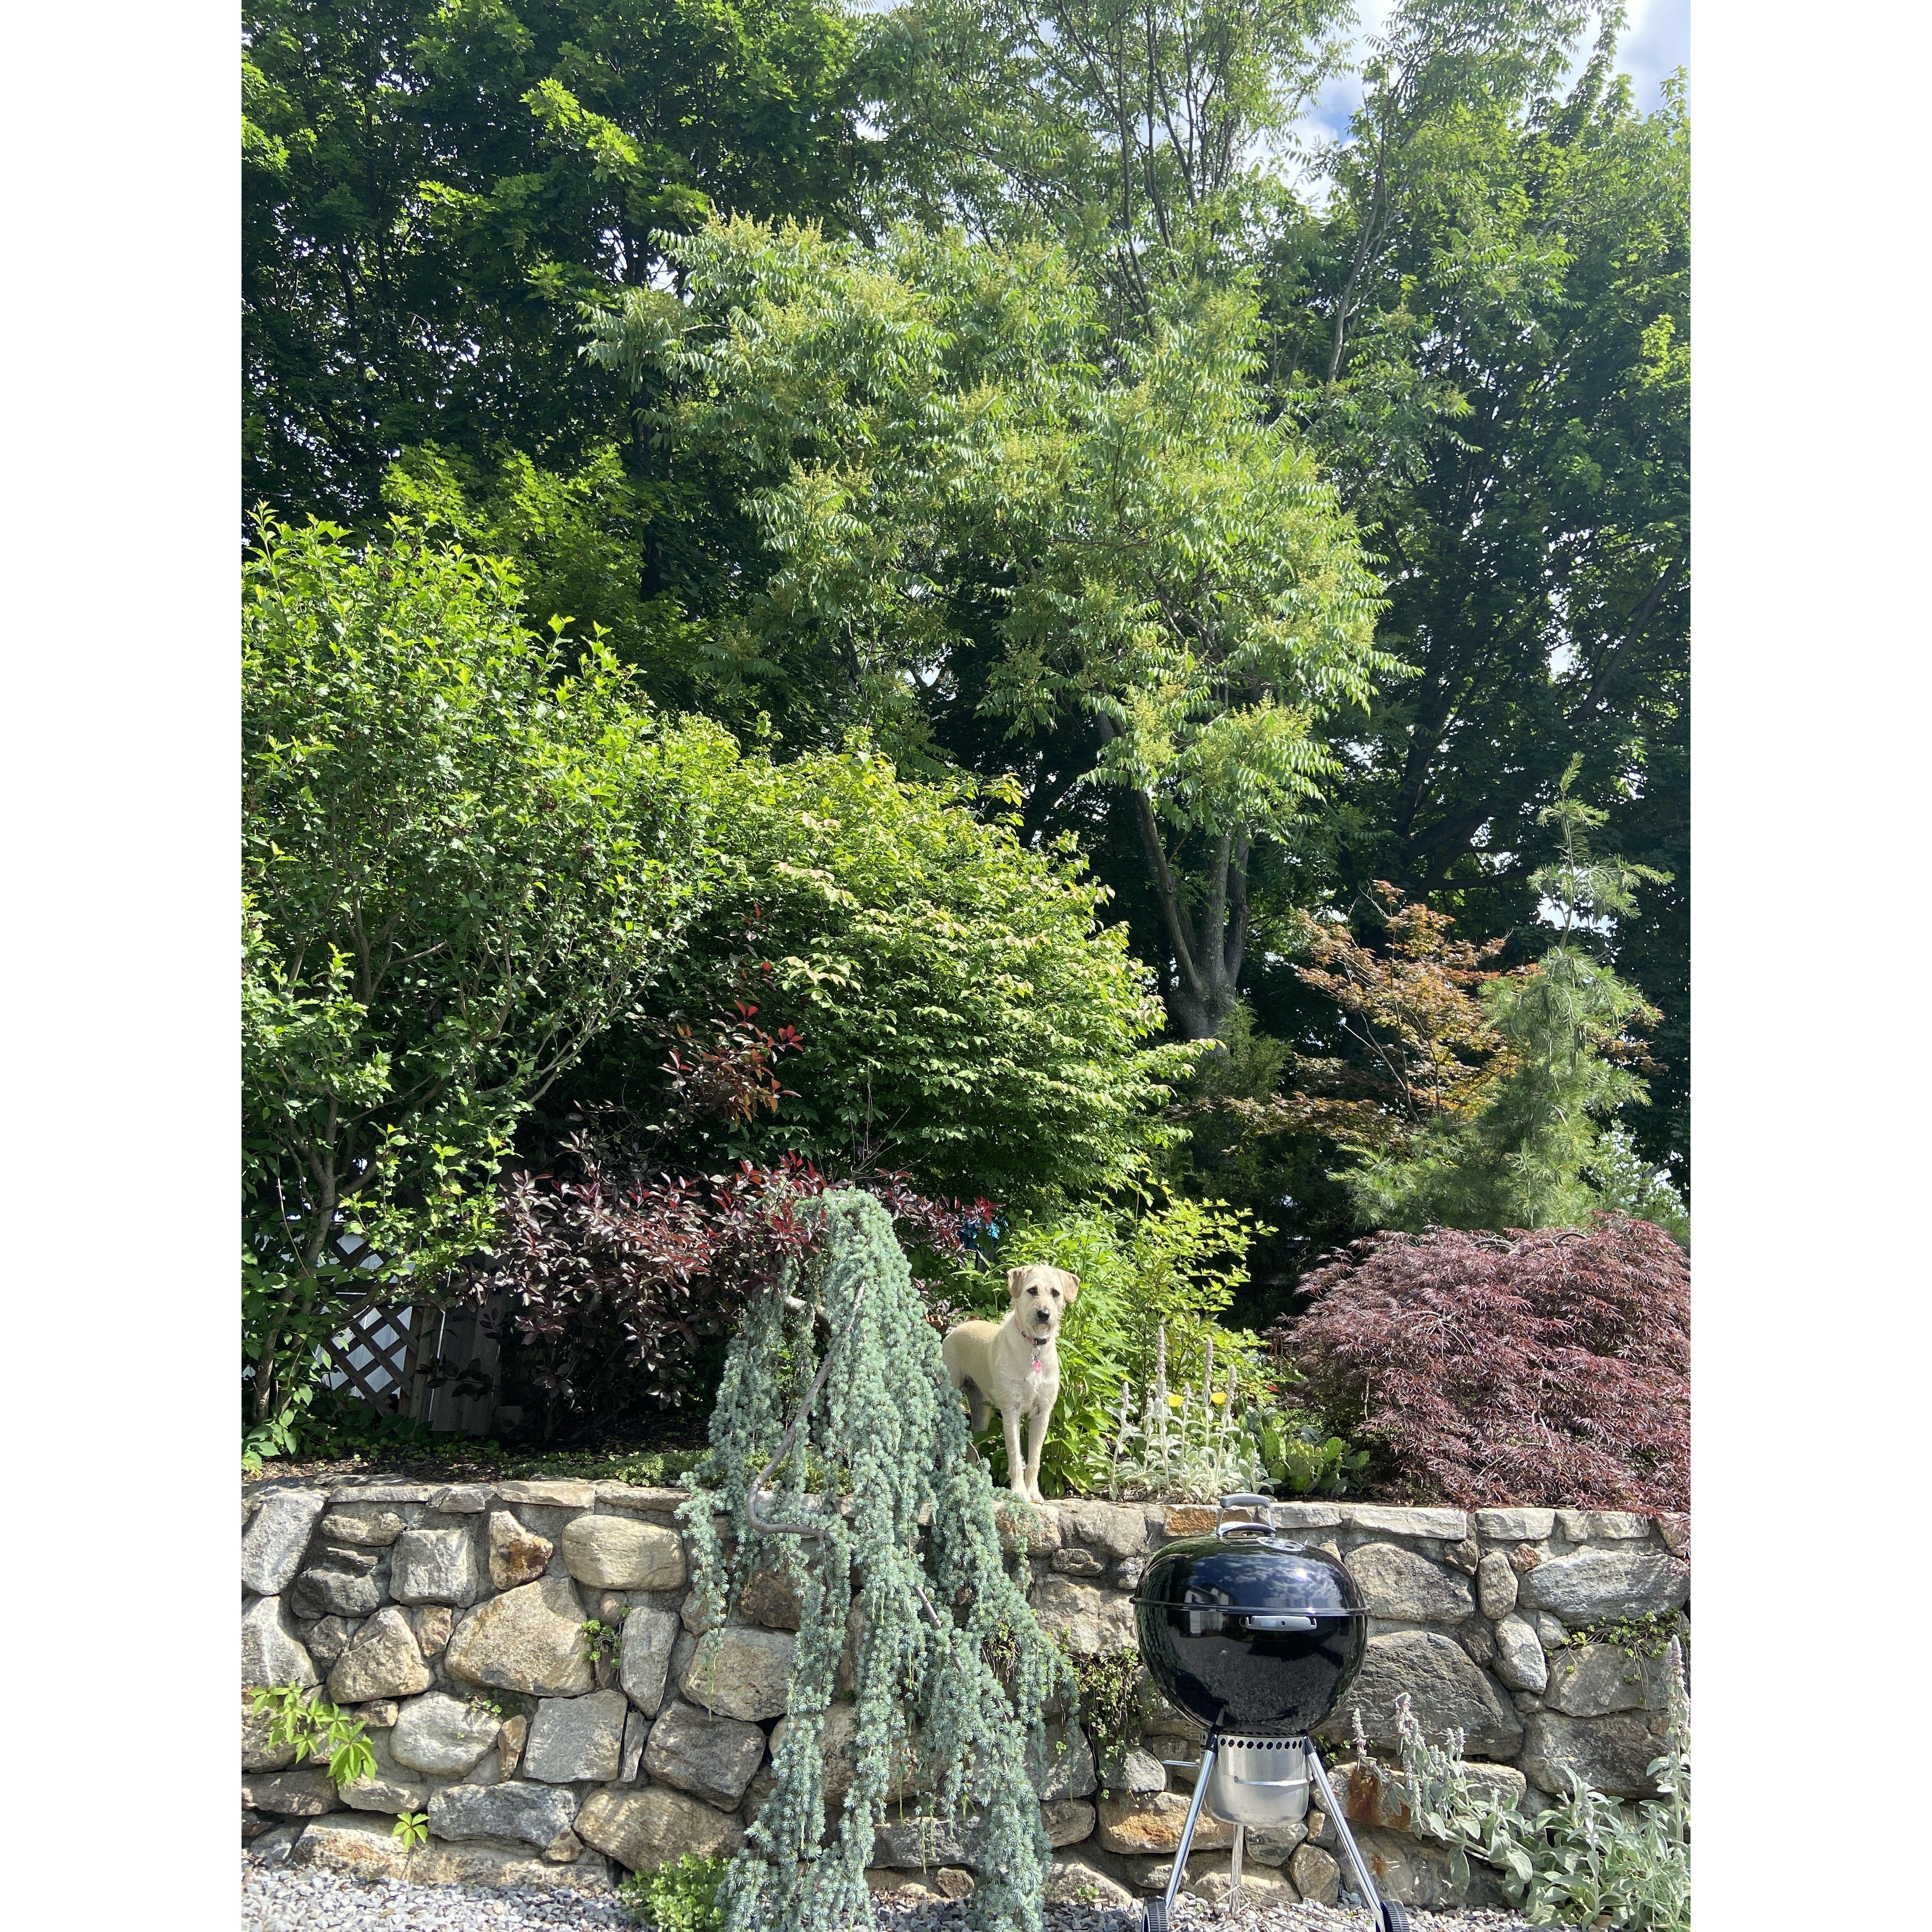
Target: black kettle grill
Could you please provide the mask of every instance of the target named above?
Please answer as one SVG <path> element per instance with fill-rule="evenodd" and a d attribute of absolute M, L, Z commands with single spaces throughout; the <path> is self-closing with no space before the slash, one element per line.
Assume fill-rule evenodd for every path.
<path fill-rule="evenodd" d="M 1246 1828 L 1288 1825 L 1305 1816 L 1314 1791 L 1340 1836 L 1358 1891 L 1384 1932 L 1408 1932 L 1403 1908 L 1379 1897 L 1309 1732 L 1331 1715 L 1360 1668 L 1366 1646 L 1366 1610 L 1348 1571 L 1327 1553 L 1296 1544 L 1275 1528 L 1270 1498 L 1241 1493 L 1221 1498 L 1214 1533 L 1172 1543 L 1148 1562 L 1134 1598 L 1139 1652 L 1160 1690 L 1206 1732 L 1192 1799 L 1164 1896 L 1144 1906 L 1144 1932 L 1166 1932 L 1202 1810 L 1234 1826 L 1234 1873 L 1238 1884 Z"/>

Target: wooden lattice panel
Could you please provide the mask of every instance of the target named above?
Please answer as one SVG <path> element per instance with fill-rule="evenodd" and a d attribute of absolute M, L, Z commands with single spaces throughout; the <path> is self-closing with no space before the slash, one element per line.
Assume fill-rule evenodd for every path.
<path fill-rule="evenodd" d="M 342 1379 L 341 1386 L 381 1412 L 413 1413 L 422 1395 L 418 1370 L 434 1350 L 437 1315 L 434 1310 L 370 1301 L 361 1305 L 323 1347 L 329 1366 Z"/>

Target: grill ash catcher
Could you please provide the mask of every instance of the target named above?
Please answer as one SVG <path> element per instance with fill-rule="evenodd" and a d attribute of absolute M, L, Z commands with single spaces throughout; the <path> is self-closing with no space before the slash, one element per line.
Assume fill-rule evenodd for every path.
<path fill-rule="evenodd" d="M 1164 1897 L 1144 1906 L 1144 1932 L 1166 1932 L 1201 1813 L 1234 1825 L 1233 1870 L 1238 1884 L 1246 1828 L 1278 1828 L 1304 1819 L 1314 1796 L 1337 1831 L 1354 1883 L 1382 1932 L 1409 1932 L 1403 1907 L 1379 1896 L 1310 1733 L 1331 1716 L 1361 1665 L 1366 1644 L 1366 1609 L 1348 1570 L 1325 1552 L 1294 1543 L 1275 1527 L 1270 1498 L 1242 1493 L 1221 1498 L 1214 1532 L 1168 1544 L 1148 1564 L 1133 1598 L 1138 1649 L 1158 1688 L 1206 1735 L 1194 1790 Z"/>

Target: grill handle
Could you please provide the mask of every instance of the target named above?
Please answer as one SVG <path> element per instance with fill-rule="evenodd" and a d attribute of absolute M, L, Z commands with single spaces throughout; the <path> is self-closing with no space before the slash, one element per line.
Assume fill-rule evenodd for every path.
<path fill-rule="evenodd" d="M 1246 1534 L 1272 1537 L 1276 1532 L 1273 1514 L 1274 1499 L 1258 1494 L 1242 1492 L 1222 1496 L 1217 1505 L 1215 1534 L 1226 1538 Z M 1262 1520 L 1250 1520 L 1226 1524 L 1222 1520 L 1234 1509 L 1262 1512 Z"/>
<path fill-rule="evenodd" d="M 1241 1612 L 1250 1630 L 1261 1633 L 1312 1632 L 1318 1627 L 1316 1617 L 1304 1612 Z"/>

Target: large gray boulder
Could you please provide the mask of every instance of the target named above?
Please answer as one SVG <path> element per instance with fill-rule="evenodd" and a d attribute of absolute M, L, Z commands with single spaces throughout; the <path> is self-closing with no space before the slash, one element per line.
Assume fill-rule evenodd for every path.
<path fill-rule="evenodd" d="M 244 1588 L 265 1596 L 276 1596 L 293 1580 L 313 1530 L 327 1502 L 320 1492 L 298 1490 L 266 1496 L 255 1509 L 242 1539 L 242 1580 Z"/>
<path fill-rule="evenodd" d="M 1538 1711 L 1529 1714 L 1520 1767 L 1531 1784 L 1560 1796 L 1570 1790 L 1568 1774 L 1574 1772 L 1597 1790 L 1620 1797 L 1644 1797 L 1657 1793 L 1647 1768 L 1664 1750 L 1666 1720 L 1663 1714 L 1630 1711 L 1590 1718 L 1572 1718 L 1558 1712 Z"/>
<path fill-rule="evenodd" d="M 1127 1595 L 1050 1572 L 1036 1583 L 1031 1600 L 1040 1623 L 1049 1634 L 1062 1634 L 1074 1655 L 1088 1658 L 1136 1644 L 1132 1604 Z"/>
<path fill-rule="evenodd" d="M 745 1830 L 736 1819 L 680 1792 L 655 1786 L 642 1791 L 607 1789 L 590 1793 L 578 1815 L 574 1828 L 579 1838 L 634 1870 L 658 1866 L 688 1852 L 704 1857 L 730 1855 L 742 1844 Z"/>
<path fill-rule="evenodd" d="M 1079 1540 L 1104 1552 L 1110 1558 L 1118 1559 L 1138 1554 L 1146 1547 L 1147 1524 L 1145 1511 L 1139 1506 L 1120 1506 L 1105 1502 L 1082 1500 L 1063 1503 L 1058 1508 L 1064 1537 L 1070 1530 Z"/>
<path fill-rule="evenodd" d="M 1043 1755 L 1029 1756 L 1028 1768 L 1035 1790 L 1042 1801 L 1090 1798 L 1097 1789 L 1098 1781 L 1094 1754 L 1086 1733 L 1078 1724 L 1055 1722 L 1046 1726 Z M 1165 1788 L 1164 1772 L 1160 1788 Z"/>
<path fill-rule="evenodd" d="M 434 1775 L 461 1777 L 469 1773 L 497 1742 L 502 1723 L 494 1714 L 440 1692 L 432 1692 L 403 1704 L 398 1714 L 390 1745 L 398 1762 L 418 1772 Z"/>
<path fill-rule="evenodd" d="M 288 1862 L 292 1866 L 321 1865 L 341 1870 L 364 1880 L 403 1879 L 410 1871 L 412 1856 L 410 1848 L 393 1835 L 393 1827 L 387 1819 L 349 1812 L 317 1820 L 305 1828 L 288 1853 Z"/>
<path fill-rule="evenodd" d="M 1662 1552 L 1649 1549 L 1589 1550 L 1546 1561 L 1526 1572 L 1519 1586 L 1520 1606 L 1552 1613 L 1571 1626 L 1606 1618 L 1625 1619 L 1680 1608 L 1689 1598 L 1690 1565 Z"/>
<path fill-rule="evenodd" d="M 341 1808 L 337 1790 L 324 1768 L 311 1766 L 244 1778 L 242 1782 L 242 1802 L 244 1807 L 284 1816 L 316 1816 Z"/>
<path fill-rule="evenodd" d="M 977 1868 L 983 1828 L 978 1822 L 916 1817 L 899 1819 L 896 1811 L 877 1828 L 872 1865 L 893 1870 L 927 1870 L 941 1866 Z"/>
<path fill-rule="evenodd" d="M 1373 1542 L 1352 1551 L 1345 1560 L 1372 1616 L 1391 1621 L 1456 1624 L 1474 1613 L 1474 1598 L 1466 1577 L 1400 1545 Z"/>
<path fill-rule="evenodd" d="M 1055 1850 L 1080 1843 L 1093 1836 L 1096 1824 L 1096 1808 L 1094 1804 L 1082 1799 L 1059 1798 L 1046 1801 L 1041 1806 L 1041 1819 L 1051 1844 Z"/>
<path fill-rule="evenodd" d="M 1568 1715 L 1581 1718 L 1598 1717 L 1626 1710 L 1664 1708 L 1666 1701 L 1666 1664 L 1664 1657 L 1652 1657 L 1612 1645 L 1566 1646 L 1551 1655 L 1544 1701 L 1549 1708 Z"/>
<path fill-rule="evenodd" d="M 542 1696 L 577 1696 L 592 1689 L 595 1680 L 582 1636 L 583 1610 L 571 1580 L 566 1576 L 549 1576 L 487 1600 L 468 1612 L 454 1628 L 444 1654 L 444 1666 L 451 1675 L 466 1682 Z"/>
<path fill-rule="evenodd" d="M 481 1587 L 473 1538 L 466 1528 L 409 1529 L 400 1534 L 394 1544 L 390 1582 L 391 1594 L 400 1603 L 466 1607 L 476 1600 Z"/>
<path fill-rule="evenodd" d="M 1398 1903 L 1424 1910 L 1447 1910 L 1465 1905 L 1482 1906 L 1502 1904 L 1504 1897 L 1500 1884 L 1480 1862 L 1471 1861 L 1469 1881 L 1460 1883 L 1453 1872 L 1450 1850 L 1432 1840 L 1419 1840 L 1408 1832 L 1369 1828 L 1356 1833 L 1358 1844 L 1382 1895 Z"/>
<path fill-rule="evenodd" d="M 1480 1556 L 1477 1574 L 1478 1603 L 1483 1615 L 1492 1619 L 1501 1619 L 1516 1607 L 1519 1587 L 1517 1574 L 1505 1555 L 1493 1550 Z"/>
<path fill-rule="evenodd" d="M 242 1684 L 244 1688 L 294 1684 L 306 1687 L 316 1683 L 319 1676 L 310 1654 L 292 1629 L 282 1598 L 268 1595 L 258 1599 L 242 1618 Z"/>
<path fill-rule="evenodd" d="M 628 1706 L 622 1691 L 610 1689 L 577 1697 L 543 1699 L 531 1725 L 523 1757 L 524 1776 L 556 1785 L 579 1781 L 603 1783 L 616 1780 L 620 1774 L 624 1726 Z"/>
<path fill-rule="evenodd" d="M 1097 1806 L 1099 1843 L 1105 1850 L 1124 1856 L 1172 1854 L 1178 1850 L 1189 1805 L 1189 1798 L 1175 1792 L 1148 1794 L 1102 1793 Z M 1234 1826 L 1202 1812 L 1192 1843 L 1204 1850 L 1223 1849 L 1232 1844 Z"/>
<path fill-rule="evenodd" d="M 766 1736 L 757 1724 L 725 1717 L 710 1718 L 688 1704 L 674 1701 L 653 1721 L 642 1763 L 646 1774 L 726 1809 L 736 1806 L 765 1754 Z"/>
<path fill-rule="evenodd" d="M 404 1612 L 392 1605 L 363 1622 L 332 1670 L 328 1679 L 329 1696 L 338 1704 L 358 1703 L 374 1700 L 410 1696 L 429 1688 L 433 1679 Z"/>
<path fill-rule="evenodd" d="M 391 1546 L 406 1526 L 402 1516 L 392 1509 L 368 1507 L 334 1509 L 320 1522 L 320 1534 L 326 1541 L 340 1545 L 380 1547 Z"/>
<path fill-rule="evenodd" d="M 1537 1693 L 1543 1691 L 1550 1672 L 1545 1652 L 1534 1630 L 1522 1618 L 1512 1615 L 1504 1617 L 1495 1627 L 1496 1673 L 1504 1684 L 1514 1690 Z"/>
<path fill-rule="evenodd" d="M 486 1840 L 430 1840 L 415 1848 L 406 1874 L 412 1886 L 464 1885 L 499 1891 L 539 1888 L 552 1892 L 573 1891 L 593 1894 L 608 1893 L 611 1886 L 608 1864 L 600 1854 L 582 1852 L 573 1833 L 566 1832 L 541 1855 Z"/>
<path fill-rule="evenodd" d="M 572 1826 L 578 1808 L 576 1798 L 568 1789 L 518 1780 L 485 1786 L 463 1784 L 441 1787 L 431 1796 L 429 1808 L 429 1829 L 433 1836 L 448 1840 L 482 1838 L 506 1838 L 544 1849 Z"/>
<path fill-rule="evenodd" d="M 640 1606 L 629 1612 L 622 1624 L 620 1680 L 626 1694 L 646 1716 L 655 1716 L 662 1704 L 672 1654 L 682 1628 L 678 1615 L 675 1611 Z"/>
<path fill-rule="evenodd" d="M 382 1606 L 386 1577 L 378 1571 L 371 1552 L 324 1552 L 326 1561 L 302 1570 L 289 1593 L 291 1605 L 296 1615 L 312 1618 L 334 1616 L 353 1619 L 367 1616 Z M 352 1556 L 360 1561 L 339 1560 Z"/>
<path fill-rule="evenodd" d="M 577 1581 L 598 1588 L 622 1590 L 662 1591 L 682 1586 L 687 1576 L 681 1538 L 668 1528 L 616 1514 L 586 1515 L 573 1519 L 562 1532 L 561 1546 L 567 1568 Z"/>
<path fill-rule="evenodd" d="M 1362 1669 L 1327 1729 L 1340 1736 L 1348 1735 L 1351 1712 L 1360 1709 L 1370 1742 L 1392 1747 L 1396 1743 L 1396 1700 L 1406 1691 L 1416 1715 L 1431 1738 L 1438 1738 L 1451 1727 L 1464 1731 L 1468 1751 L 1478 1756 L 1514 1756 L 1522 1739 L 1522 1722 L 1493 1681 L 1452 1638 L 1434 1631 L 1406 1631 L 1377 1635 L 1368 1641 Z"/>
<path fill-rule="evenodd" d="M 366 1740 L 376 1760 L 376 1768 L 370 1776 L 344 1784 L 339 1792 L 343 1804 L 354 1810 L 394 1815 L 405 1811 L 419 1814 L 427 1804 L 430 1789 L 428 1780 L 410 1768 L 399 1765 L 393 1755 L 389 1731 L 369 1732 Z"/>
<path fill-rule="evenodd" d="M 728 1624 L 709 1630 L 700 1636 L 680 1686 L 684 1697 L 714 1714 L 756 1723 L 783 1714 L 788 1700 L 790 1674 L 796 1642 L 795 1634 L 746 1625 Z"/>

